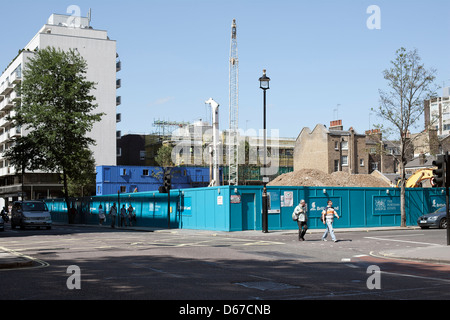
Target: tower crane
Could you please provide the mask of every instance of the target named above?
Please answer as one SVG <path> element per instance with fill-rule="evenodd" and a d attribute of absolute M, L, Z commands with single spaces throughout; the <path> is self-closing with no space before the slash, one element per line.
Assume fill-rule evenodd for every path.
<path fill-rule="evenodd" d="M 228 147 L 229 185 L 239 185 L 239 166 L 238 162 L 239 156 L 239 106 L 238 102 L 239 88 L 239 66 L 237 40 L 237 32 L 236 19 L 233 19 L 232 25 L 229 72 L 229 109 L 230 125 L 228 135 Z"/>

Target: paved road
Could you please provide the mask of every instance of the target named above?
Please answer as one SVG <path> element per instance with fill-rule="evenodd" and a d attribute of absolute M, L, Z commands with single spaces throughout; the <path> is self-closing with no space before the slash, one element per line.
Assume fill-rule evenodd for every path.
<path fill-rule="evenodd" d="M 325 299 L 421 299 L 450 299 L 450 265 L 443 265 L 387 259 L 379 253 L 395 250 L 408 250 L 412 248 L 426 248 L 446 244 L 445 230 L 416 230 L 359 232 L 337 233 L 338 243 L 320 241 L 321 233 L 308 234 L 304 242 L 297 241 L 296 233 L 287 231 L 272 232 L 268 235 L 253 231 L 235 233 L 183 230 L 152 232 L 141 232 L 91 227 L 56 226 L 51 230 L 6 230 L 1 236 L 1 247 L 33 260 L 33 266 L 26 268 L 0 271 L 1 282 L 0 295 L 2 299 L 26 300 L 47 299 L 69 300 L 73 299 L 106 300 L 116 299 L 127 300 L 244 300 L 251 301 L 270 300 Z M 68 290 L 68 284 L 77 284 L 73 275 L 79 275 L 81 289 Z M 69 266 L 77 266 L 80 273 L 68 273 Z"/>

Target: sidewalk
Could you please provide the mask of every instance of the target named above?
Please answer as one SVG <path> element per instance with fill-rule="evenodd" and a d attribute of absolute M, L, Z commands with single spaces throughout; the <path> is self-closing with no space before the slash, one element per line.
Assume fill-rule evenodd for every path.
<path fill-rule="evenodd" d="M 450 246 L 433 245 L 419 248 L 386 250 L 379 252 L 370 253 L 374 256 L 383 258 L 400 259 L 430 263 L 441 264 L 450 264 Z M 228 233 L 229 232 L 201 230 L 173 229 L 164 229 L 140 227 L 116 227 L 116 230 L 132 230 L 144 232 L 153 232 L 190 233 L 196 233 L 205 232 L 222 233 L 230 235 L 236 235 L 255 236 L 260 237 L 263 235 L 269 239 L 273 236 L 278 236 L 281 234 L 297 234 L 297 230 L 270 230 L 269 233 L 264 234 L 260 231 L 244 231 Z M 31 267 L 34 265 L 34 261 L 31 257 L 27 257 L 11 251 L 4 247 L 0 247 L 0 271 L 10 269 Z M 410 230 L 421 229 L 417 227 L 400 228 L 402 227 L 377 227 L 373 228 L 351 228 L 335 229 L 335 234 L 350 232 L 363 232 L 397 230 Z M 87 225 L 70 225 L 77 227 L 82 227 L 110 228 L 109 226 Z M 308 229 L 309 234 L 323 233 L 323 229 Z"/>
<path fill-rule="evenodd" d="M 21 268 L 32 267 L 34 262 L 33 260 L 23 256 L 16 254 L 11 251 L 6 249 L 7 248 L 0 247 L 0 272 L 3 270 Z"/>

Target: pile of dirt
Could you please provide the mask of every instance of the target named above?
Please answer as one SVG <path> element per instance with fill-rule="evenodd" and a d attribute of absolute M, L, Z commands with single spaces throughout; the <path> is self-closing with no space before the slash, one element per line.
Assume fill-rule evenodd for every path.
<path fill-rule="evenodd" d="M 311 169 L 303 169 L 301 170 L 281 175 L 276 178 L 267 185 L 272 186 L 317 186 L 340 187 L 391 187 L 388 183 L 372 175 L 364 174 L 351 174 L 344 172 L 335 172 L 330 175 L 319 170 Z"/>

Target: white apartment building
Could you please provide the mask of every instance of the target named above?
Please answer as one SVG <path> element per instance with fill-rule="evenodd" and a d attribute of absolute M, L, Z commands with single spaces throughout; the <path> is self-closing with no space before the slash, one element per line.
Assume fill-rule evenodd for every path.
<path fill-rule="evenodd" d="M 430 125 L 432 129 L 436 129 L 439 136 L 446 135 L 450 135 L 450 87 L 445 87 L 443 90 L 443 97 L 436 97 L 425 101 L 424 105 L 425 111 L 424 113 L 425 117 L 425 128 L 429 128 Z"/>
<path fill-rule="evenodd" d="M 12 136 L 26 134 L 22 128 L 16 128 L 7 120 L 7 116 L 14 112 L 14 99 L 18 97 L 15 88 L 22 81 L 23 73 L 29 59 L 33 56 L 35 51 L 47 47 L 53 47 L 66 51 L 70 49 L 77 50 L 86 61 L 88 66 L 86 76 L 88 81 L 96 82 L 96 88 L 93 94 L 96 98 L 95 102 L 98 106 L 95 113 L 105 113 L 101 121 L 95 124 L 89 136 L 96 141 L 96 145 L 91 147 L 97 165 L 116 165 L 116 141 L 117 137 L 116 124 L 120 117 L 117 113 L 117 107 L 121 102 L 121 97 L 117 96 L 117 90 L 120 86 L 121 79 L 117 79 L 117 73 L 121 67 L 116 50 L 116 41 L 109 39 L 107 31 L 97 30 L 91 27 L 89 18 L 64 15 L 52 14 L 47 22 L 31 40 L 10 63 L 0 77 L 0 153 L 10 148 Z M 20 177 L 16 176 L 15 171 L 0 154 L 0 198 L 15 198 L 21 189 Z M 53 178 L 30 174 L 31 179 L 25 179 L 27 198 L 32 199 L 40 197 L 54 196 L 53 191 L 61 187 Z"/>

